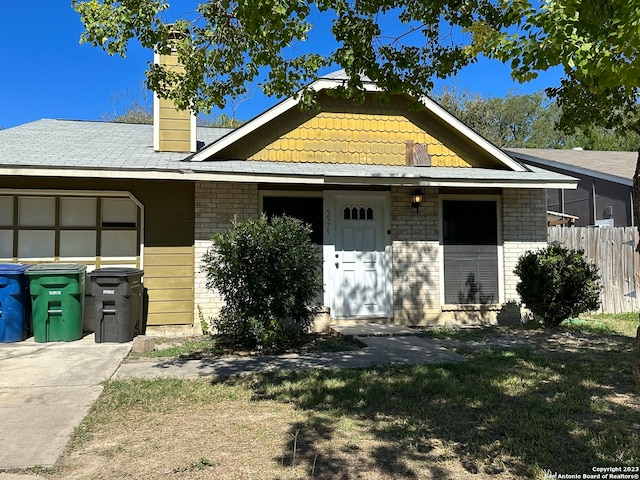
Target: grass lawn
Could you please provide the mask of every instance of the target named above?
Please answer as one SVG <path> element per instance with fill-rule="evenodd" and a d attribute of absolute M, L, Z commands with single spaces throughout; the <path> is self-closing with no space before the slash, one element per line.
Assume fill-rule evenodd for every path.
<path fill-rule="evenodd" d="M 103 394 L 76 432 L 60 464 L 44 474 L 49 478 L 284 479 L 485 479 L 544 478 L 547 471 L 568 474 L 592 473 L 592 466 L 640 466 L 640 400 L 631 375 L 632 339 L 627 333 L 636 319 L 622 319 L 613 331 L 589 327 L 591 322 L 613 324 L 602 318 L 571 323 L 559 331 L 490 328 L 453 331 L 431 331 L 427 334 L 468 357 L 465 363 L 350 370 L 287 372 L 233 378 L 223 381 L 210 379 L 107 382 Z"/>

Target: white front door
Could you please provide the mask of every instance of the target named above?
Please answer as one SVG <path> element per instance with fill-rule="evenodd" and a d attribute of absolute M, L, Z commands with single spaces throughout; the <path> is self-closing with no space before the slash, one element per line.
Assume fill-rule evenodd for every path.
<path fill-rule="evenodd" d="M 332 316 L 336 318 L 381 317 L 390 316 L 390 299 L 391 295 L 390 274 L 390 257 L 389 234 L 387 226 L 387 197 L 383 194 L 351 195 L 335 195 L 335 249 L 329 267 L 332 272 L 333 287 Z"/>

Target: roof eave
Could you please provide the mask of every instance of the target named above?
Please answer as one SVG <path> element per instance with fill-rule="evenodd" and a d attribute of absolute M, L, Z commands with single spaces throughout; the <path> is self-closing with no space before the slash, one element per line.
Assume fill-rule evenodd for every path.
<path fill-rule="evenodd" d="M 620 184 L 627 186 L 633 186 L 633 180 L 628 178 L 610 174 L 583 167 L 557 161 L 545 159 L 527 154 L 516 152 L 512 152 L 513 155 L 520 159 L 525 163 L 538 163 L 545 166 L 565 170 L 573 173 L 586 175 Z"/>
<path fill-rule="evenodd" d="M 22 166 L 0 167 L 0 176 L 26 176 L 92 178 L 109 178 L 143 180 L 215 181 L 226 182 L 250 182 L 274 184 L 290 183 L 300 185 L 388 186 L 482 188 L 575 189 L 579 180 L 568 177 L 554 179 L 542 178 L 485 178 L 475 179 L 450 177 L 446 178 L 436 178 L 413 174 L 407 175 L 391 175 L 385 174 L 370 176 L 345 175 L 326 173 L 321 174 L 249 172 L 206 171 L 200 170 L 194 165 L 195 170 L 186 168 L 169 169 L 121 169 L 113 170 L 85 167 L 86 168 L 32 167 Z"/>

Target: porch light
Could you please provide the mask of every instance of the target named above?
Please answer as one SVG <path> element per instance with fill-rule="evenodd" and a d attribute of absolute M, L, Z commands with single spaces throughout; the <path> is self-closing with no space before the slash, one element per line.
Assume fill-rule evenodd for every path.
<path fill-rule="evenodd" d="M 423 200 L 424 196 L 423 192 L 419 189 L 415 189 L 412 194 L 411 197 L 412 202 L 411 204 L 412 208 L 415 208 L 417 213 L 419 211 L 419 207 Z"/>

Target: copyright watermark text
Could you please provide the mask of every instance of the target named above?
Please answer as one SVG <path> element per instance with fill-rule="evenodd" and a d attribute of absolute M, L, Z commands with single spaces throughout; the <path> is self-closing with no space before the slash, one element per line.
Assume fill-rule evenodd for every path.
<path fill-rule="evenodd" d="M 640 467 L 636 466 L 622 467 L 615 467 L 595 466 L 590 469 L 590 471 L 581 473 L 561 473 L 550 470 L 544 470 L 544 478 L 550 480 L 587 480 L 591 479 L 596 480 L 640 480 Z"/>

